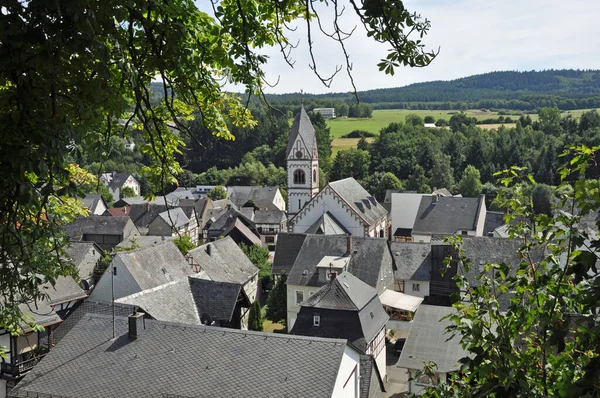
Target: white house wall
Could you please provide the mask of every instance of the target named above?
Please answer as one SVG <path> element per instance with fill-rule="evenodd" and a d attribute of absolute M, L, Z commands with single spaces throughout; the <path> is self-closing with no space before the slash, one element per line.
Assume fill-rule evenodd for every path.
<path fill-rule="evenodd" d="M 286 210 L 286 206 L 285 201 L 279 189 L 277 189 L 273 202 L 274 205 L 281 210 L 284 211 Z"/>
<path fill-rule="evenodd" d="M 117 274 L 114 278 L 114 294 L 115 299 L 121 298 L 141 291 L 142 290 L 128 270 L 124 265 L 117 255 L 104 273 L 94 289 L 90 297 L 90 300 L 111 301 L 111 283 L 113 266 L 117 266 Z"/>
<path fill-rule="evenodd" d="M 484 226 L 487 213 L 486 205 L 485 204 L 485 200 L 481 199 L 480 199 L 482 203 L 481 207 L 477 216 L 478 217 L 475 236 L 483 236 L 484 230 Z"/>
<path fill-rule="evenodd" d="M 396 230 L 398 228 L 412 229 L 414 225 L 422 197 L 431 195 L 427 194 L 411 193 L 392 193 L 391 198 L 391 208 L 392 230 L 392 235 Z"/>
<path fill-rule="evenodd" d="M 420 297 L 424 298 L 430 294 L 430 281 L 421 281 L 405 280 L 404 283 L 404 293 L 413 296 Z M 419 291 L 413 290 L 413 284 L 419 284 Z"/>
<path fill-rule="evenodd" d="M 351 348 L 347 345 L 344 352 L 337 375 L 336 381 L 334 387 L 332 398 L 358 398 L 360 393 L 360 354 L 355 350 Z"/>
<path fill-rule="evenodd" d="M 365 230 L 364 221 L 354 214 L 354 213 L 341 199 L 334 195 L 329 187 L 325 187 L 314 199 L 293 221 L 293 228 L 292 232 L 297 233 L 303 233 L 322 216 L 324 212 L 329 212 L 354 236 L 361 237 L 365 236 Z"/>
<path fill-rule="evenodd" d="M 305 300 L 321 288 L 312 286 L 287 285 L 287 326 L 288 330 L 291 330 L 299 312 L 300 306 L 296 304 L 295 300 L 296 298 L 296 291 L 302 291 L 304 295 L 303 298 Z"/>

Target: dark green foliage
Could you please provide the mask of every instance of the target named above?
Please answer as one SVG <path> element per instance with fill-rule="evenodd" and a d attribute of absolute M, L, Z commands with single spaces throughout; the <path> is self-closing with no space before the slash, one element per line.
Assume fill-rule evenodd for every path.
<path fill-rule="evenodd" d="M 466 197 L 476 197 L 480 195 L 483 188 L 483 184 L 481 183 L 480 172 L 474 166 L 468 165 L 465 169 L 462 177 L 457 187 L 459 193 Z"/>
<path fill-rule="evenodd" d="M 261 308 L 260 304 L 256 299 L 252 305 L 249 315 L 249 319 L 248 330 L 253 331 L 263 331 L 263 322 Z"/>
<path fill-rule="evenodd" d="M 126 198 L 135 197 L 136 195 L 135 191 L 130 187 L 124 187 L 120 192 L 121 199 L 122 198 Z"/>
<path fill-rule="evenodd" d="M 268 248 L 258 245 L 253 245 L 249 246 L 245 244 L 240 244 L 240 247 L 244 253 L 250 260 L 259 270 L 259 279 L 266 277 L 271 275 L 271 263 L 269 263 L 269 252 Z"/>
<path fill-rule="evenodd" d="M 353 131 L 349 133 L 342 136 L 341 138 L 364 138 L 375 137 L 378 135 L 371 132 L 362 130 L 353 130 Z"/>
<path fill-rule="evenodd" d="M 214 188 L 210 190 L 207 194 L 208 198 L 212 200 L 219 200 L 226 199 L 227 195 L 227 191 L 221 186 L 215 186 Z"/>
<path fill-rule="evenodd" d="M 319 158 L 319 167 L 327 173 L 331 167 L 331 154 L 332 156 L 330 129 L 327 125 L 325 119 L 319 114 L 310 113 L 310 118 L 316 133 Z"/>
<path fill-rule="evenodd" d="M 189 236 L 185 235 L 180 235 L 182 236 L 174 237 L 173 242 L 178 248 L 183 255 L 185 255 L 196 246 Z"/>
<path fill-rule="evenodd" d="M 429 181 L 425 174 L 424 169 L 419 165 L 417 165 L 414 170 L 414 173 L 410 175 L 407 184 L 407 189 L 413 191 L 420 193 L 431 193 L 431 187 L 428 185 Z"/>
<path fill-rule="evenodd" d="M 259 208 L 254 201 L 255 200 L 250 199 L 241 207 L 250 207 L 254 209 L 254 210 L 258 210 Z"/>
<path fill-rule="evenodd" d="M 531 194 L 532 198 L 533 208 L 535 214 L 542 214 L 551 215 L 552 211 L 552 207 L 554 202 L 554 193 L 552 187 L 545 184 L 536 184 L 533 189 Z"/>
<path fill-rule="evenodd" d="M 287 275 L 283 271 L 279 277 L 278 277 L 274 287 L 270 292 L 267 301 L 266 319 L 270 320 L 275 323 L 286 323 L 287 315 L 287 286 L 286 288 Z"/>
<path fill-rule="evenodd" d="M 370 156 L 369 152 L 352 148 L 351 149 L 339 151 L 333 163 L 329 177 L 331 181 L 352 177 L 358 180 L 365 178 L 368 174 L 370 163 Z"/>
<path fill-rule="evenodd" d="M 378 201 L 383 202 L 385 198 L 386 190 L 398 190 L 402 189 L 402 182 L 393 174 L 389 172 L 385 173 L 375 172 L 367 178 L 361 181 L 361 183 L 366 190 L 370 193 L 375 196 Z"/>
<path fill-rule="evenodd" d="M 432 116 L 425 116 L 423 120 L 425 124 L 426 123 L 435 123 L 435 118 Z"/>

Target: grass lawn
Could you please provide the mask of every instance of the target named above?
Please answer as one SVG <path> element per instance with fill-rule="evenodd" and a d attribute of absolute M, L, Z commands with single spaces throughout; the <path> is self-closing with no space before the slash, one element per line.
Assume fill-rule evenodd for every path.
<path fill-rule="evenodd" d="M 273 323 L 273 322 L 269 320 L 265 320 L 263 323 L 263 331 L 272 333 L 276 330 L 283 330 L 285 326 L 279 323 Z"/>

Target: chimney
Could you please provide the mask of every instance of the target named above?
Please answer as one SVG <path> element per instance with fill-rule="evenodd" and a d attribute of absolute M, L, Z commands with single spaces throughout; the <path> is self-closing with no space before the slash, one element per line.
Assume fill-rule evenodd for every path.
<path fill-rule="evenodd" d="M 211 246 L 209 243 L 206 247 L 206 252 L 210 257 L 211 255 Z"/>
<path fill-rule="evenodd" d="M 438 195 L 436 194 L 434 194 L 432 198 L 432 202 L 433 204 L 437 204 L 438 202 Z"/>
<path fill-rule="evenodd" d="M 129 315 L 128 320 L 129 331 L 128 334 L 130 340 L 136 340 L 138 336 L 145 328 L 144 314 L 140 312 L 136 312 L 133 314 Z"/>
<path fill-rule="evenodd" d="M 352 237 L 353 236 L 349 235 L 347 237 L 347 255 L 351 255 L 352 253 L 353 246 L 352 241 Z"/>

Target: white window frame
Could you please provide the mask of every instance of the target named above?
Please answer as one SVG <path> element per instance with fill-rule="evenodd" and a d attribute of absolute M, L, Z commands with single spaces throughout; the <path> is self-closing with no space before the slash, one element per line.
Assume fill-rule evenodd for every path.
<path fill-rule="evenodd" d="M 300 290 L 295 290 L 295 305 L 298 306 L 299 306 L 302 301 L 304 301 L 304 291 Z M 298 301 L 298 293 L 301 293 L 302 297 L 302 300 Z"/>
<path fill-rule="evenodd" d="M 320 315 L 315 314 L 314 316 L 313 314 L 313 326 L 318 327 L 320 327 Z"/>

